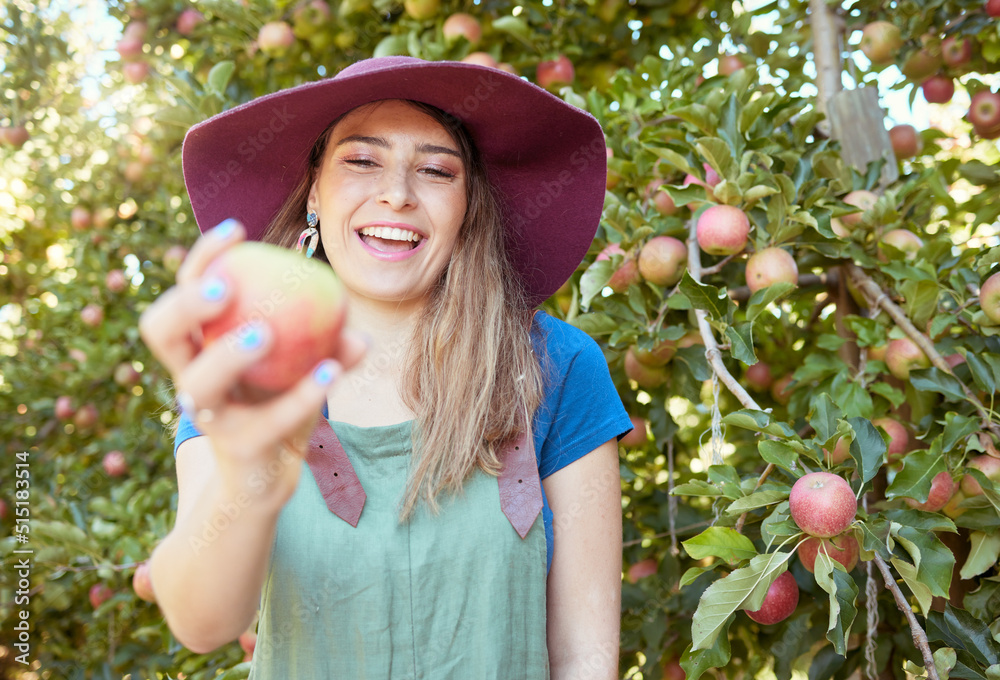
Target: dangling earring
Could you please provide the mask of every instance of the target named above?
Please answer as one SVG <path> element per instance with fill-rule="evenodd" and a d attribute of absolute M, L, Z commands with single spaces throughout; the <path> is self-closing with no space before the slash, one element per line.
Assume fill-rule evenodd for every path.
<path fill-rule="evenodd" d="M 319 238 L 319 233 L 316 227 L 319 221 L 317 213 L 311 210 L 307 212 L 306 220 L 309 227 L 301 232 L 297 244 L 296 251 L 301 253 L 307 238 L 309 242 L 306 248 L 305 258 L 311 258 L 315 251 Z"/>

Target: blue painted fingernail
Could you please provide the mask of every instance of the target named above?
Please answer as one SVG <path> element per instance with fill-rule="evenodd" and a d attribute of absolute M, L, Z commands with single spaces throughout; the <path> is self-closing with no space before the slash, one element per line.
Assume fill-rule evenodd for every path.
<path fill-rule="evenodd" d="M 243 327 L 239 334 L 238 343 L 238 348 L 244 351 L 252 351 L 258 349 L 264 344 L 266 337 L 266 332 L 263 326 L 257 323 L 252 323 Z"/>
<path fill-rule="evenodd" d="M 220 240 L 225 240 L 234 234 L 239 226 L 239 222 L 232 218 L 230 218 L 223 221 L 212 230 L 211 235 Z"/>
<path fill-rule="evenodd" d="M 216 302 L 221 300 L 226 296 L 227 288 L 225 281 L 218 277 L 212 277 L 201 283 L 200 293 L 203 299 L 212 302 Z"/>
<path fill-rule="evenodd" d="M 319 365 L 313 372 L 313 378 L 320 386 L 326 386 L 332 383 L 339 373 L 339 370 L 335 362 L 331 360 L 326 360 Z"/>

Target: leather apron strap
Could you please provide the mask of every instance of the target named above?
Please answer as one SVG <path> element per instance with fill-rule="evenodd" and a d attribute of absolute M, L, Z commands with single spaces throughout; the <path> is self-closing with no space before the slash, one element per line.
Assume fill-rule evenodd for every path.
<path fill-rule="evenodd" d="M 310 439 L 306 460 L 329 510 L 353 526 L 357 525 L 367 497 L 348 457 L 327 419 L 320 415 Z M 541 487 L 532 439 L 526 431 L 504 447 L 499 454 L 505 465 L 498 480 L 501 509 L 523 540 L 543 507 Z"/>

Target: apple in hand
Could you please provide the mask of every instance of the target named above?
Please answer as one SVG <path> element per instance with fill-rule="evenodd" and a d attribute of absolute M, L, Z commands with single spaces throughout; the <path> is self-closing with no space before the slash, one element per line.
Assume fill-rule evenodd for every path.
<path fill-rule="evenodd" d="M 903 43 L 900 28 L 887 21 L 877 21 L 868 24 L 864 27 L 860 44 L 861 51 L 875 64 L 885 64 L 892 61 Z"/>
<path fill-rule="evenodd" d="M 821 550 L 825 547 L 826 554 L 833 560 L 840 563 L 849 572 L 856 566 L 859 556 L 859 548 L 856 538 L 850 533 L 845 533 L 832 538 L 821 538 L 811 537 L 801 543 L 798 549 L 798 553 L 801 563 L 809 572 L 814 573 L 816 560 Z"/>
<path fill-rule="evenodd" d="M 949 102 L 953 97 L 955 90 L 954 82 L 951 78 L 941 75 L 935 75 L 927 79 L 921 84 L 921 88 L 924 98 L 929 103 L 943 104 Z"/>
<path fill-rule="evenodd" d="M 913 340 L 908 337 L 890 340 L 887 347 L 885 361 L 891 374 L 899 380 L 908 381 L 910 374 L 910 370 L 928 368 L 931 364 L 930 360 Z"/>
<path fill-rule="evenodd" d="M 792 518 L 803 531 L 812 536 L 828 538 L 843 533 L 852 523 L 857 513 L 857 499 L 849 484 L 842 478 L 835 474 L 824 472 L 812 472 L 803 476 L 793 484 L 789 499 L 789 510 Z"/>
<path fill-rule="evenodd" d="M 565 55 L 559 54 L 555 60 L 545 60 L 538 63 L 536 73 L 536 78 L 538 85 L 546 89 L 571 84 L 575 76 L 573 63 Z"/>
<path fill-rule="evenodd" d="M 270 329 L 271 341 L 267 354 L 241 375 L 240 399 L 251 402 L 265 399 L 288 389 L 311 371 L 322 359 L 334 356 L 338 350 L 346 314 L 346 298 L 339 280 L 328 265 L 288 249 L 258 242 L 242 242 L 223 252 L 206 269 L 204 279 L 217 276 L 228 284 L 230 300 L 220 315 L 202 324 L 202 335 L 206 346 L 222 340 L 235 352 L 241 343 L 253 343 L 259 332 L 246 328 L 252 322 L 264 323 Z"/>
<path fill-rule="evenodd" d="M 139 598 L 148 602 L 154 602 L 156 601 L 151 578 L 151 569 L 147 560 L 138 565 L 134 573 L 132 581 L 133 590 Z"/>
<path fill-rule="evenodd" d="M 768 625 L 777 623 L 787 618 L 793 613 L 797 606 L 799 598 L 799 589 L 792 573 L 785 571 L 771 584 L 759 610 L 745 610 L 748 616 L 753 620 L 761 624 Z"/>
<path fill-rule="evenodd" d="M 1000 323 L 1000 271 L 990 276 L 981 286 L 979 298 L 980 306 L 984 314 L 995 323 Z"/>
<path fill-rule="evenodd" d="M 688 254 L 687 246 L 683 242 L 676 238 L 668 236 L 655 236 L 646 243 L 641 249 L 638 260 L 638 270 L 642 277 L 649 282 L 662 286 L 671 286 L 677 283 L 682 277 L 686 267 Z"/>
<path fill-rule="evenodd" d="M 931 512 L 937 512 L 945 507 L 958 487 L 951 475 L 948 471 L 942 471 L 933 478 L 927 500 L 922 503 L 912 498 L 906 498 L 905 501 L 910 508 Z"/>
<path fill-rule="evenodd" d="M 707 209 L 700 215 L 696 227 L 696 234 L 699 245 L 706 253 L 714 255 L 731 255 L 741 252 L 746 246 L 749 237 L 750 223 L 745 213 L 737 208 L 726 205 L 716 205 Z"/>
<path fill-rule="evenodd" d="M 792 255 L 780 247 L 769 247 L 754 253 L 748 260 L 746 266 L 746 282 L 752 293 L 779 282 L 798 283 L 798 272 L 797 265 Z"/>

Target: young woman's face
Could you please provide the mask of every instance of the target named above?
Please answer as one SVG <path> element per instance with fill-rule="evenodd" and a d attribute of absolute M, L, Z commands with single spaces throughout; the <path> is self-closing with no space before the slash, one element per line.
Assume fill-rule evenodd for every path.
<path fill-rule="evenodd" d="M 362 107 L 347 114 L 333 129 L 317 176 L 308 198 L 308 208 L 318 213 L 321 241 L 328 260 L 353 297 L 403 306 L 422 306 L 450 260 L 467 208 L 466 185 L 467 177 L 457 145 L 447 130 L 433 118 L 404 101 L 390 100 Z"/>

